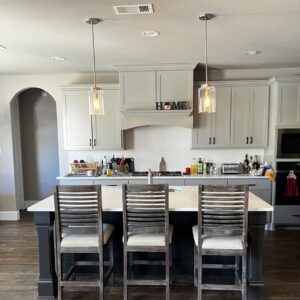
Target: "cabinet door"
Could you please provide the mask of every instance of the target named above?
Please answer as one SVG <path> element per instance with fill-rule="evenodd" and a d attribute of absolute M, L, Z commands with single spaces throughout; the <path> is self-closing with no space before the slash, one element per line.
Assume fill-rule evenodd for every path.
<path fill-rule="evenodd" d="M 212 148 L 224 147 L 225 148 L 229 146 L 230 142 L 230 119 L 231 111 L 230 113 L 231 107 L 231 87 L 216 87 L 216 113 L 211 114 L 212 120 Z"/>
<path fill-rule="evenodd" d="M 122 149 L 122 134 L 120 122 L 120 91 L 115 89 L 104 89 L 103 91 L 105 116 L 95 116 L 93 124 L 93 148 L 97 150 L 106 149 Z"/>
<path fill-rule="evenodd" d="M 293 126 L 300 126 L 300 92 L 298 83 L 288 83 L 286 84 L 279 84 L 279 91 L 278 114 L 278 125 Z"/>
<path fill-rule="evenodd" d="M 252 99 L 250 100 L 249 123 L 249 143 L 251 146 L 262 147 L 267 147 L 268 137 L 268 127 L 269 105 L 269 90 L 268 86 L 262 86 L 260 87 L 256 87 L 252 89 Z"/>
<path fill-rule="evenodd" d="M 211 114 L 207 113 L 198 113 L 198 89 L 194 89 L 194 127 L 192 130 L 191 144 L 193 149 L 210 148 L 211 146 L 212 139 L 211 138 Z"/>
<path fill-rule="evenodd" d="M 91 127 L 91 118 L 89 114 L 88 97 L 88 90 L 76 90 L 72 91 L 64 91 L 64 125 L 65 129 L 64 136 L 64 142 L 65 150 L 78 150 L 91 149 L 91 140 L 92 136 Z"/>
<path fill-rule="evenodd" d="M 246 147 L 249 142 L 249 136 L 248 132 L 249 128 L 249 118 L 250 100 L 249 102 L 250 94 L 250 87 L 232 87 L 232 109 L 231 118 L 232 122 L 231 127 L 231 146 L 240 147 Z"/>
<path fill-rule="evenodd" d="M 156 109 L 156 75 L 155 71 L 125 71 L 120 73 L 120 80 L 121 96 L 122 110 L 152 109 Z"/>
<path fill-rule="evenodd" d="M 173 102 L 182 101 L 189 101 L 192 105 L 193 97 L 193 70 L 171 70 L 169 71 L 157 71 L 157 101 L 167 102 L 169 101 Z"/>

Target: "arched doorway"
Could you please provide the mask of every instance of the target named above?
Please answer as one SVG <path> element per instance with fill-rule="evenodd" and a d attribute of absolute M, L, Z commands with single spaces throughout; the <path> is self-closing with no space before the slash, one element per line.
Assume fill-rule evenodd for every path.
<path fill-rule="evenodd" d="M 17 209 L 24 209 L 35 202 L 43 199 L 53 194 L 53 187 L 56 183 L 56 178 L 59 174 L 58 143 L 57 124 L 56 103 L 52 96 L 42 89 L 36 88 L 29 88 L 18 93 L 11 101 L 11 110 L 13 134 L 15 181 L 16 187 Z"/>

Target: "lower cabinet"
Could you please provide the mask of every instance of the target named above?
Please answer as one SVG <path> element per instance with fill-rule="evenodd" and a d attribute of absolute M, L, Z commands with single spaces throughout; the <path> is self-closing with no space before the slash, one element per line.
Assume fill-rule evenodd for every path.
<path fill-rule="evenodd" d="M 274 207 L 274 223 L 277 225 L 300 225 L 300 206 L 296 206 L 292 205 L 288 206 L 280 205 L 281 206 L 278 205 Z"/>
<path fill-rule="evenodd" d="M 189 178 L 190 179 L 185 179 L 184 184 L 184 185 L 189 186 L 194 186 L 202 184 L 203 185 L 227 185 L 227 179 L 211 179 Z"/>
<path fill-rule="evenodd" d="M 94 183 L 94 181 L 92 180 L 79 179 L 73 180 L 65 179 L 67 180 L 59 180 L 60 185 L 93 185 Z"/>
<path fill-rule="evenodd" d="M 124 179 L 95 179 L 94 182 L 94 184 L 98 185 L 109 186 L 116 186 L 126 184 L 128 184 L 128 180 Z"/>

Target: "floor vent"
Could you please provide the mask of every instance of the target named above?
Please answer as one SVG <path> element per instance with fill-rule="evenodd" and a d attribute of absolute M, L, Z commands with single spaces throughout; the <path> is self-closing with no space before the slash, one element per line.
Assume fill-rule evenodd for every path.
<path fill-rule="evenodd" d="M 153 12 L 153 8 L 152 4 L 141 4 L 139 5 L 123 5 L 113 6 L 113 8 L 116 14 L 119 15 L 141 14 L 152 14 Z"/>

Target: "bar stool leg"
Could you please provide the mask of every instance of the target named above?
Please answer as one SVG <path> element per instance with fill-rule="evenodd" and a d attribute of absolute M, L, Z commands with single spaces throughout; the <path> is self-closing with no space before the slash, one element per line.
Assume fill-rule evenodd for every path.
<path fill-rule="evenodd" d="M 197 287 L 197 248 L 195 244 L 194 245 L 194 287 Z"/>
<path fill-rule="evenodd" d="M 124 262 L 123 279 L 123 288 L 124 300 L 127 300 L 128 298 L 128 288 L 127 281 L 128 273 L 127 275 L 128 269 L 128 255 L 126 249 L 124 252 Z"/>
<path fill-rule="evenodd" d="M 62 266 L 61 262 L 62 256 L 60 253 L 57 253 L 57 264 L 58 286 L 58 300 L 63 300 L 63 288 L 61 284 L 62 276 Z"/>
<path fill-rule="evenodd" d="M 104 266 L 103 265 L 103 253 L 100 252 L 99 255 L 99 300 L 103 300 L 104 298 L 104 284 L 103 280 L 104 282 L 103 270 Z"/>
<path fill-rule="evenodd" d="M 247 256 L 245 253 L 242 257 L 242 298 L 243 300 L 247 300 L 247 269 Z"/>
<path fill-rule="evenodd" d="M 201 254 L 198 248 L 197 251 L 197 259 L 198 275 L 198 300 L 201 300 L 202 298 L 202 252 Z"/>
<path fill-rule="evenodd" d="M 169 300 L 170 298 L 170 260 L 169 245 L 165 248 L 167 248 L 165 255 L 166 272 L 166 300 Z"/>
<path fill-rule="evenodd" d="M 110 275 L 109 281 L 112 286 L 114 283 L 114 273 L 113 269 L 114 267 L 114 263 L 113 246 L 113 238 L 111 238 L 109 242 L 109 256 L 110 268 L 112 268 L 112 273 Z"/>

